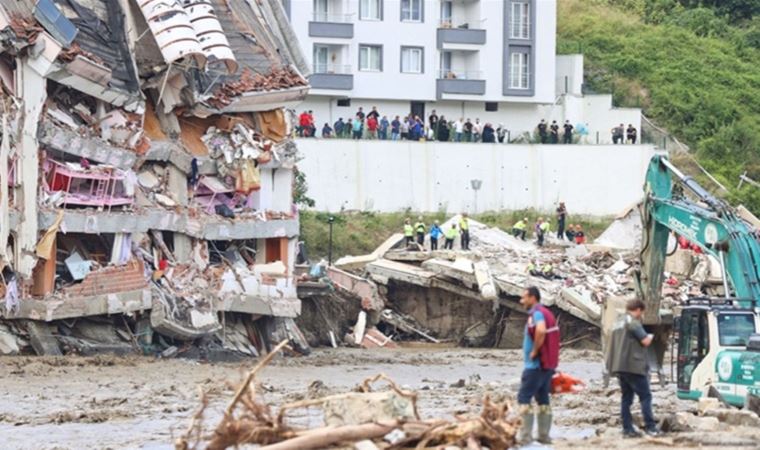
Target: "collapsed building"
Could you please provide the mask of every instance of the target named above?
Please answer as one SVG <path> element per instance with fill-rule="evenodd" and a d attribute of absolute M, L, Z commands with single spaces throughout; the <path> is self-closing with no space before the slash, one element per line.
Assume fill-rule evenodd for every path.
<path fill-rule="evenodd" d="M 111 347 L 137 347 L 175 353 L 187 341 L 222 336 L 220 346 L 252 354 L 265 349 L 271 339 L 296 332 L 292 320 L 301 311 L 293 275 L 299 226 L 293 199 L 294 170 L 298 155 L 290 136 L 291 118 L 286 110 L 301 101 L 308 91 L 304 66 L 280 1 L 214 0 L 13 0 L 0 3 L 0 72 L 2 111 L 0 158 L 0 294 L 4 336 L 15 335 L 16 343 L 4 339 L 2 351 L 14 353 L 17 345 L 31 344 L 38 353 L 57 354 L 62 347 L 85 353 L 95 348 L 90 335 L 116 334 Z"/>
<path fill-rule="evenodd" d="M 327 268 L 321 280 L 332 288 L 323 294 L 315 287 L 303 294 L 303 315 L 297 319 L 307 339 L 314 344 L 333 344 L 333 336 L 355 345 L 366 347 L 393 347 L 395 340 L 412 339 L 483 347 L 520 348 L 522 343 L 526 313 L 519 300 L 526 286 L 537 286 L 542 294 L 542 303 L 553 310 L 557 317 L 564 345 L 599 349 L 603 332 L 615 318 L 629 297 L 635 296 L 634 274 L 638 266 L 642 222 L 636 205 L 623 211 L 594 242 L 579 245 L 547 235 L 547 245 L 538 248 L 532 240 L 522 240 L 496 227 L 489 227 L 470 218 L 471 250 L 426 250 L 415 243 L 407 247 L 402 234 L 392 235 L 371 254 L 343 257 Z M 661 314 L 668 314 L 683 301 L 702 292 L 721 294 L 722 281 L 719 263 L 706 255 L 678 246 L 674 237 L 666 263 L 666 276 Z M 459 221 L 459 215 L 440 225 L 444 230 Z"/>

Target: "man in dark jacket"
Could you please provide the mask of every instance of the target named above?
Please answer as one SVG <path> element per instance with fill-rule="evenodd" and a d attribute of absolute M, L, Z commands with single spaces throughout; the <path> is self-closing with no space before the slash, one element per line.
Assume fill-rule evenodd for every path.
<path fill-rule="evenodd" d="M 635 430 L 630 409 L 635 395 L 639 397 L 646 433 L 651 436 L 658 436 L 660 432 L 657 428 L 652 409 L 652 396 L 649 383 L 649 368 L 646 348 L 651 345 L 654 336 L 645 331 L 640 321 L 645 307 L 643 301 L 636 299 L 629 301 L 626 305 L 626 313 L 615 325 L 612 332 L 606 356 L 606 372 L 617 376 L 620 384 L 622 397 L 621 406 L 621 414 L 624 437 L 640 437 L 641 433 Z"/>
<path fill-rule="evenodd" d="M 482 131 L 482 142 L 485 143 L 495 143 L 495 133 L 493 128 L 491 124 L 490 123 L 486 123 L 483 128 Z"/>

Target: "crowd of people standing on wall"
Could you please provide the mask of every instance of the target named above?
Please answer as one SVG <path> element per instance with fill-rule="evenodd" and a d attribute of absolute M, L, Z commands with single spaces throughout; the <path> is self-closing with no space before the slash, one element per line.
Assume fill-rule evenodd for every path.
<path fill-rule="evenodd" d="M 382 115 L 374 105 L 370 112 L 365 112 L 361 106 L 353 117 L 345 120 L 341 117 L 332 124 L 324 123 L 321 129 L 321 138 L 372 139 L 399 141 L 397 140 L 422 141 L 441 141 L 499 143 L 507 142 L 509 131 L 502 123 L 495 127 L 489 122 L 481 122 L 479 118 L 474 119 L 461 117 L 456 120 L 449 120 L 443 115 L 438 115 L 434 109 L 426 120 L 418 115 L 394 116 Z M 304 111 L 299 115 L 297 133 L 301 137 L 315 137 L 317 132 L 312 111 Z"/>
<path fill-rule="evenodd" d="M 390 116 L 381 114 L 375 105 L 368 113 L 359 107 L 354 117 L 344 120 L 342 116 L 332 124 L 324 122 L 320 134 L 322 138 L 332 138 L 380 140 L 438 141 L 498 143 L 510 142 L 510 131 L 502 124 L 495 126 L 489 122 L 481 122 L 479 118 L 472 119 L 461 117 L 452 121 L 433 110 L 426 120 L 418 115 L 411 114 L 404 116 Z M 536 135 L 535 139 L 542 144 L 573 144 L 589 134 L 588 124 L 580 123 L 573 125 L 568 119 L 561 125 L 555 120 L 548 122 L 543 118 L 535 129 Z M 630 123 L 627 128 L 622 123 L 611 130 L 613 144 L 637 144 L 638 130 Z M 310 109 L 301 113 L 298 118 L 297 133 L 299 137 L 316 137 L 318 132 L 313 113 Z"/>

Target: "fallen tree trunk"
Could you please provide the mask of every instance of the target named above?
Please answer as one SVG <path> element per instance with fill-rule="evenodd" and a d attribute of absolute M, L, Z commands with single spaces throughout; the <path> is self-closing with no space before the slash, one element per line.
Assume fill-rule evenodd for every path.
<path fill-rule="evenodd" d="M 301 436 L 274 444 L 260 447 L 260 450 L 307 450 L 324 448 L 344 441 L 353 442 L 357 442 L 362 440 L 379 438 L 387 434 L 400 425 L 398 421 L 392 421 L 387 423 L 373 423 L 358 425 L 351 425 L 336 427 L 329 427 L 313 430 Z"/>

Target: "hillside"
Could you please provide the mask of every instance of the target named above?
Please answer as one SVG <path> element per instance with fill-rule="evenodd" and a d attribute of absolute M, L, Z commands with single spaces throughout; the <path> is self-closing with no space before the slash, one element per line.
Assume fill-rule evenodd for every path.
<path fill-rule="evenodd" d="M 739 175 L 746 171 L 749 177 L 760 181 L 760 23 L 759 19 L 760 1 L 628 0 L 560 0 L 558 8 L 558 54 L 583 52 L 586 56 L 586 86 L 590 91 L 613 92 L 617 106 L 642 106 L 645 114 L 688 145 L 700 163 L 730 189 L 729 200 L 744 203 L 756 213 L 760 211 L 760 189 L 746 184 L 738 190 Z"/>

